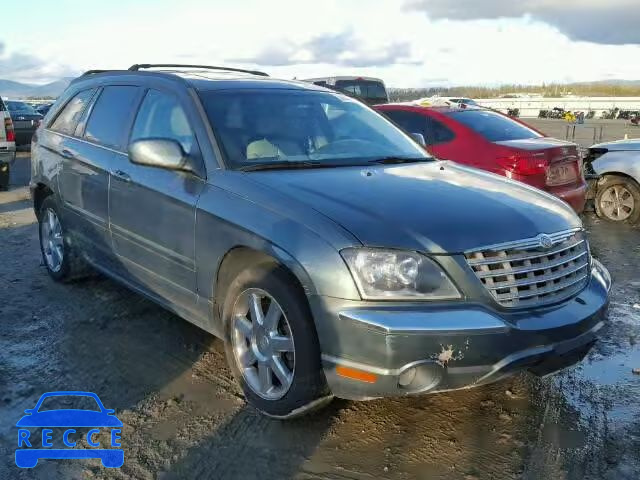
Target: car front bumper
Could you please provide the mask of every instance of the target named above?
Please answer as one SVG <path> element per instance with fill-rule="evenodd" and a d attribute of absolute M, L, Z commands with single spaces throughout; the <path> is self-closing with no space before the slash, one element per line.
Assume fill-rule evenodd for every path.
<path fill-rule="evenodd" d="M 579 362 L 588 352 L 604 324 L 611 281 L 607 269 L 594 259 L 589 283 L 578 295 L 558 305 L 523 311 L 495 308 L 475 303 L 443 304 L 373 304 L 316 296 L 310 298 L 321 346 L 323 369 L 330 388 L 336 397 L 360 400 L 382 397 L 435 392 L 472 387 L 496 381 L 523 370 L 529 370 L 540 375 L 551 373 Z"/>

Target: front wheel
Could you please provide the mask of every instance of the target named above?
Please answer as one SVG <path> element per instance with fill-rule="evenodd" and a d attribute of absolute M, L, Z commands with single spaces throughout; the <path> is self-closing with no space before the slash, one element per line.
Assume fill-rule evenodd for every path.
<path fill-rule="evenodd" d="M 636 223 L 640 218 L 640 185 L 631 179 L 626 177 L 610 175 L 598 187 L 595 201 L 597 215 L 610 221 Z"/>
<path fill-rule="evenodd" d="M 267 262 L 248 269 L 239 274 L 227 290 L 223 312 L 225 324 L 227 360 L 249 403 L 266 415 L 279 418 L 289 418 L 300 415 L 329 402 L 330 398 L 321 366 L 319 345 L 310 310 L 304 293 L 290 273 L 277 264 Z"/>

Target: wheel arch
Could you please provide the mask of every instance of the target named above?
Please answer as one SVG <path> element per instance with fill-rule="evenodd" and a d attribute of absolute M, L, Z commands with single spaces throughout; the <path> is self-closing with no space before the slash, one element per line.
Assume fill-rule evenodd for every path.
<path fill-rule="evenodd" d="M 294 258 L 281 248 L 267 242 L 260 248 L 248 245 L 236 245 L 229 249 L 221 258 L 215 272 L 212 288 L 212 297 L 218 318 L 222 318 L 222 309 L 227 288 L 233 280 L 240 272 L 253 265 L 264 263 L 270 263 L 285 268 L 300 288 L 302 293 L 306 296 L 316 293 L 315 288 L 307 272 Z"/>
<path fill-rule="evenodd" d="M 33 206 L 36 216 L 39 217 L 41 207 L 45 199 L 50 196 L 54 194 L 53 190 L 47 185 L 45 183 L 39 182 L 34 186 L 32 194 Z"/>
<path fill-rule="evenodd" d="M 630 180 L 640 189 L 640 181 L 631 175 L 630 174 L 618 171 L 607 171 L 600 174 L 597 183 L 597 187 L 599 187 L 611 177 L 621 177 Z"/>

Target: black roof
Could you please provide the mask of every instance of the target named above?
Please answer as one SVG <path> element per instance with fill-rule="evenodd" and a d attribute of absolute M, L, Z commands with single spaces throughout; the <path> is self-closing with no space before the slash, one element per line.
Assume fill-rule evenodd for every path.
<path fill-rule="evenodd" d="M 105 79 L 111 77 L 116 77 L 122 79 L 128 77 L 140 78 L 141 77 L 162 78 L 167 80 L 183 82 L 198 90 L 251 89 L 263 89 L 267 88 L 280 89 L 295 89 L 324 91 L 324 88 L 303 81 L 274 79 L 261 72 L 223 67 L 214 67 L 191 65 L 161 65 L 137 64 L 126 70 L 89 70 L 71 82 L 76 83 L 97 79 Z M 143 69 L 149 67 L 158 68 L 153 70 Z"/>

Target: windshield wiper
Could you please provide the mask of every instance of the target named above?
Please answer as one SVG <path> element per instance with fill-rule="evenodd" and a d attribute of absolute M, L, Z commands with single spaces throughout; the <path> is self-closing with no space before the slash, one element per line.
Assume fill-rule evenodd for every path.
<path fill-rule="evenodd" d="M 245 165 L 238 168 L 238 170 L 246 172 L 252 171 L 269 170 L 284 169 L 319 168 L 324 168 L 333 166 L 333 165 L 321 162 L 313 161 L 276 161 L 272 162 L 261 163 L 250 165 Z"/>
<path fill-rule="evenodd" d="M 431 161 L 434 159 L 431 157 L 406 157 L 388 156 L 374 159 L 369 161 L 369 163 L 382 164 L 394 164 L 413 163 Z"/>

